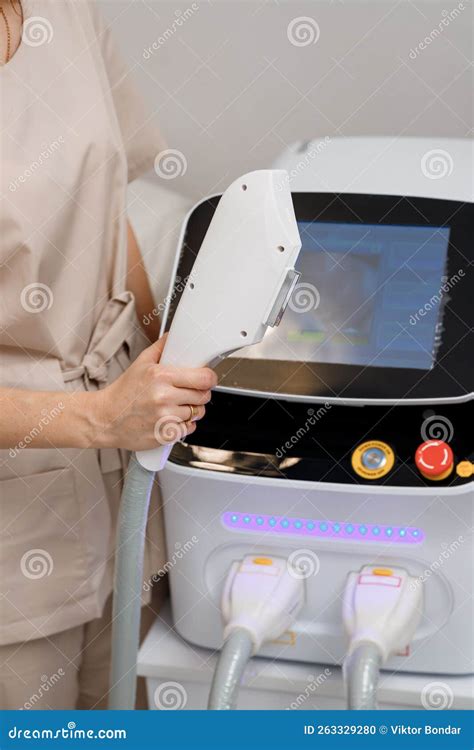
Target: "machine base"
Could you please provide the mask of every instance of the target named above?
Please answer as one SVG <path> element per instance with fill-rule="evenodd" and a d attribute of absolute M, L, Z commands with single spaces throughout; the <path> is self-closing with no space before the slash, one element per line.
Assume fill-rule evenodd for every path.
<path fill-rule="evenodd" d="M 168 604 L 149 632 L 140 650 L 138 664 L 138 674 L 146 678 L 149 709 L 205 710 L 213 673 L 217 660 L 218 652 L 192 646 L 173 631 L 170 609 Z M 340 667 L 253 658 L 245 672 L 240 691 L 238 710 L 338 710 L 347 708 Z M 437 700 L 447 701 L 445 708 L 473 710 L 474 706 L 474 678 L 470 676 L 446 676 L 388 672 L 381 673 L 379 688 L 379 708 L 397 710 L 408 709 L 441 708 Z"/>

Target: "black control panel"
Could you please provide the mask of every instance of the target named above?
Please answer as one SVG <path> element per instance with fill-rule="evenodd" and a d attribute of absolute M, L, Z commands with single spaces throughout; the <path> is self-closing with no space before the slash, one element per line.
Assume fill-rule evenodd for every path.
<path fill-rule="evenodd" d="M 173 462 L 198 468 L 291 479 L 349 484 L 400 486 L 456 486 L 474 481 L 474 441 L 472 437 L 474 410 L 473 402 L 428 407 L 416 405 L 394 406 L 345 406 L 328 403 L 303 403 L 215 392 L 204 419 L 199 422 L 197 431 L 188 438 L 186 443 L 176 445 L 170 457 Z"/>

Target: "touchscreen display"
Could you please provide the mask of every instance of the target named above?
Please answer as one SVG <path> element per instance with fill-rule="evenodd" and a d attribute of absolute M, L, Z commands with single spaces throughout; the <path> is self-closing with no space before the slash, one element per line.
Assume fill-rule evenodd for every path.
<path fill-rule="evenodd" d="M 237 352 L 238 357 L 386 367 L 430 369 L 434 364 L 437 346 L 442 334 L 442 312 L 446 287 L 444 283 L 450 230 L 446 227 L 316 222 L 298 222 L 302 243 L 302 249 L 296 266 L 301 276 L 279 327 L 268 330 L 261 344 Z"/>

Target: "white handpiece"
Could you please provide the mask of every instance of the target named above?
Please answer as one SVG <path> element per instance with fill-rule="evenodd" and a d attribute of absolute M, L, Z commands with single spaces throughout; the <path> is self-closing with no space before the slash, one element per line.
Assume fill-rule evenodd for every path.
<path fill-rule="evenodd" d="M 222 195 L 206 234 L 174 316 L 160 363 L 186 367 L 199 367 L 214 364 L 227 355 L 241 348 L 261 341 L 268 326 L 278 325 L 299 275 L 294 269 L 301 245 L 289 187 L 288 174 L 283 170 L 262 170 L 249 173 L 234 181 Z M 138 462 L 147 469 L 157 471 L 162 469 L 172 449 L 171 443 L 156 448 L 137 453 Z"/>

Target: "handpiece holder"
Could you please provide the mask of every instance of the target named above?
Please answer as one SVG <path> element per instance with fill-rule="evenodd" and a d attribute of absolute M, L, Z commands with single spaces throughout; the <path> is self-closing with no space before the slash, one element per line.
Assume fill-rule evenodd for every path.
<path fill-rule="evenodd" d="M 245 346 L 260 343 L 268 326 L 278 325 L 299 276 L 294 267 L 301 245 L 289 187 L 288 174 L 283 170 L 259 170 L 247 174 L 234 181 L 221 197 L 204 239 L 174 316 L 160 363 L 184 367 L 213 366 L 227 355 Z M 153 449 L 137 452 L 137 459 L 142 466 L 151 471 L 160 471 L 164 466 L 174 445 L 166 444 Z"/>

